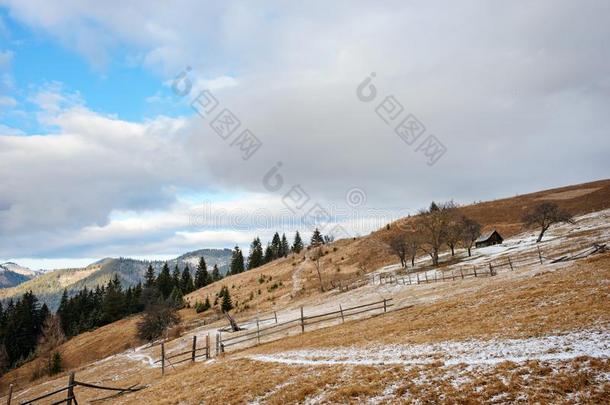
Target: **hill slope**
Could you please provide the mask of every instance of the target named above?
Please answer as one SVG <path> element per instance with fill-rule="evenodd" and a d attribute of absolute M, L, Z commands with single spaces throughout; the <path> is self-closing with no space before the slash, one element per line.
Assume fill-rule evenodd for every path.
<path fill-rule="evenodd" d="M 109 282 L 116 274 L 125 288 L 141 281 L 149 264 L 153 266 L 156 272 L 159 272 L 164 262 L 158 261 L 151 262 L 126 258 L 105 258 L 84 268 L 70 269 L 63 269 L 47 272 L 32 279 L 28 279 L 12 288 L 0 289 L 0 299 L 5 300 L 17 297 L 30 290 L 42 301 L 46 303 L 53 311 L 57 308 L 63 290 L 76 291 L 86 287 L 91 289 Z M 188 264 L 193 273 L 201 254 L 205 259 L 208 266 L 219 265 L 223 272 L 227 271 L 231 251 L 227 249 L 203 249 L 188 253 L 167 262 L 172 267 L 177 265 L 182 269 Z"/>

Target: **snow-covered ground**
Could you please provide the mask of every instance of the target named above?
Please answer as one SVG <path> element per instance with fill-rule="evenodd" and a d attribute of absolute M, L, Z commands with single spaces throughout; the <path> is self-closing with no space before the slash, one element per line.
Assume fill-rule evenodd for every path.
<path fill-rule="evenodd" d="M 518 363 L 530 360 L 567 360 L 582 356 L 588 356 L 598 358 L 610 358 L 610 330 L 588 330 L 556 335 L 524 339 L 451 341 L 431 344 L 393 345 L 331 349 L 299 350 L 266 355 L 252 355 L 247 358 L 258 361 L 297 365 L 390 365 L 395 364 L 406 365 L 429 364 L 440 361 L 447 365 L 465 364 L 470 366 L 496 364 L 506 361 Z"/>

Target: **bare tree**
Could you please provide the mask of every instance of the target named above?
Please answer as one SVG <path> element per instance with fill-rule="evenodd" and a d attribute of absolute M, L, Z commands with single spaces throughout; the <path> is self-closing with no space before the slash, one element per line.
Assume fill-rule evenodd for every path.
<path fill-rule="evenodd" d="M 457 206 L 453 201 L 437 204 L 433 202 L 427 210 L 420 210 L 417 222 L 417 231 L 421 234 L 422 240 L 421 249 L 430 256 L 434 266 L 438 265 L 439 259 L 438 259 L 441 246 L 446 243 L 447 239 L 448 226 L 454 216 Z"/>
<path fill-rule="evenodd" d="M 415 259 L 421 243 L 421 240 L 418 234 L 414 233 L 410 233 L 405 236 L 406 254 L 407 258 L 410 259 L 413 269 L 415 266 Z"/>
<path fill-rule="evenodd" d="M 322 267 L 321 259 L 324 255 L 322 246 L 318 246 L 314 251 L 311 257 L 313 261 L 316 268 L 319 280 L 321 293 L 325 291 L 322 280 L 321 271 L 321 265 Z"/>
<path fill-rule="evenodd" d="M 460 241 L 462 234 L 463 226 L 462 222 L 456 219 L 452 219 L 447 226 L 446 239 L 446 245 L 450 248 L 452 257 L 455 256 L 455 248 Z"/>
<path fill-rule="evenodd" d="M 59 316 L 50 314 L 44 321 L 41 336 L 40 336 L 37 348 L 38 354 L 40 358 L 44 359 L 47 365 L 47 371 L 49 375 L 54 375 L 61 371 L 61 356 L 57 349 L 66 339 L 61 324 Z"/>
<path fill-rule="evenodd" d="M 471 250 L 473 245 L 476 240 L 481 234 L 481 230 L 482 226 L 476 221 L 465 216 L 463 216 L 461 220 L 462 225 L 461 240 L 464 247 L 467 248 L 469 258 L 471 255 Z"/>
<path fill-rule="evenodd" d="M 407 247 L 405 234 L 401 232 L 390 236 L 387 240 L 387 245 L 391 248 L 392 252 L 396 254 L 400 260 L 401 266 L 406 269 L 407 265 Z"/>
<path fill-rule="evenodd" d="M 522 219 L 526 227 L 535 226 L 533 225 L 540 227 L 540 232 L 536 242 L 539 243 L 542 239 L 544 234 L 550 227 L 552 225 L 556 223 L 574 223 L 572 215 L 566 211 L 560 209 L 557 204 L 546 202 L 536 206 L 533 211 L 525 215 Z"/>

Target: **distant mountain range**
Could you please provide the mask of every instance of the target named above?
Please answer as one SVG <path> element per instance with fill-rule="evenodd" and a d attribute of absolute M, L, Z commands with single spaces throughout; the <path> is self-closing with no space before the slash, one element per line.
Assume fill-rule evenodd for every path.
<path fill-rule="evenodd" d="M 62 269 L 44 272 L 30 270 L 13 263 L 6 263 L 0 266 L 0 301 L 14 299 L 31 290 L 41 301 L 46 303 L 54 311 L 57 307 L 64 289 L 70 292 L 79 290 L 85 287 L 90 288 L 105 284 L 116 274 L 125 288 L 141 281 L 149 264 L 153 266 L 157 274 L 165 262 L 161 261 L 148 261 L 125 258 L 105 258 L 84 268 Z M 177 265 L 182 270 L 188 264 L 193 276 L 200 257 L 205 257 L 209 272 L 216 263 L 224 275 L 228 270 L 232 251 L 228 249 L 203 249 L 190 252 L 168 261 L 171 270 Z"/>
<path fill-rule="evenodd" d="M 30 269 L 11 262 L 7 262 L 0 265 L 0 288 L 7 288 L 14 287 L 27 281 L 30 280 L 43 273 L 44 272 L 38 271 L 34 271 Z"/>

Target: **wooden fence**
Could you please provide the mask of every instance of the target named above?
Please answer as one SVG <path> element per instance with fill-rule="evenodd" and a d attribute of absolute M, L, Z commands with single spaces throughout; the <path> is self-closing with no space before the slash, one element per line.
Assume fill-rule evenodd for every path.
<path fill-rule="evenodd" d="M 192 339 L 192 346 L 190 350 L 170 355 L 166 355 L 165 342 L 161 343 L 161 358 L 154 363 L 161 363 L 162 376 L 165 374 L 166 363 L 175 369 L 174 366 L 188 361 L 193 362 L 198 358 L 204 357 L 208 360 L 211 356 L 210 347 L 210 336 L 209 334 L 205 336 L 205 346 L 197 348 L 197 337 L 195 334 Z"/>
<path fill-rule="evenodd" d="M 125 393 L 138 391 L 145 387 L 137 387 L 136 385 L 125 388 L 121 388 L 101 386 L 83 382 L 77 381 L 75 377 L 75 373 L 71 372 L 66 386 L 32 399 L 18 402 L 21 405 L 29 405 L 52 397 L 56 397 L 65 392 L 65 398 L 56 398 L 54 402 L 51 402 L 51 405 L 57 405 L 65 403 L 68 405 L 79 405 L 75 394 L 74 389 L 79 386 L 92 389 L 117 392 L 116 394 L 95 400 L 96 401 L 110 399 Z M 12 401 L 13 385 L 11 384 L 9 388 L 9 391 L 7 399 L 7 405 L 11 405 Z"/>
<path fill-rule="evenodd" d="M 305 332 L 307 326 L 340 319 L 344 323 L 346 318 L 356 315 L 373 311 L 384 311 L 382 313 L 386 313 L 389 308 L 393 306 L 392 297 L 381 301 L 345 308 L 340 305 L 338 310 L 316 315 L 305 316 L 303 307 L 300 308 L 300 317 L 263 328 L 260 327 L 260 322 L 256 321 L 256 330 L 239 334 L 239 335 L 231 337 L 223 337 L 223 332 L 218 332 L 216 340 L 216 350 L 218 354 L 222 353 L 230 347 L 246 343 L 256 344 L 260 344 L 262 340 L 271 341 L 280 339 L 294 329 L 300 330 L 301 334 Z M 283 335 L 277 336 L 280 332 Z"/>

